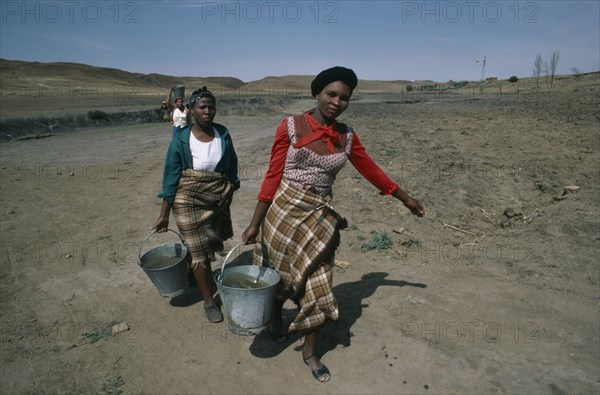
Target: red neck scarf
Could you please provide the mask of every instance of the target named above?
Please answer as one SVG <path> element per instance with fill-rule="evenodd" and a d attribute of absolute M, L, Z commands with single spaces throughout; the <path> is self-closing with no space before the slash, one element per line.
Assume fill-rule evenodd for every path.
<path fill-rule="evenodd" d="M 313 132 L 297 141 L 293 146 L 295 148 L 300 148 L 310 143 L 319 139 L 323 139 L 327 142 L 327 147 L 330 153 L 334 152 L 336 146 L 340 146 L 340 135 L 335 129 L 337 123 L 335 120 L 330 126 L 323 126 L 316 121 L 308 112 L 304 116 Z"/>

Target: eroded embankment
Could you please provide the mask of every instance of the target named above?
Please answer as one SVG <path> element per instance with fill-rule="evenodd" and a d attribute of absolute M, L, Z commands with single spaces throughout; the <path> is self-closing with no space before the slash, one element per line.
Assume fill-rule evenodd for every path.
<path fill-rule="evenodd" d="M 161 110 L 156 108 L 142 108 L 134 110 L 121 111 L 107 110 L 92 110 L 86 113 L 62 115 L 50 115 L 35 117 L 19 117 L 0 119 L 0 142 L 8 142 L 26 139 L 31 139 L 48 137 L 61 132 L 101 127 L 163 122 Z M 285 107 L 300 99 L 296 97 L 279 97 L 277 98 L 259 98 L 225 99 L 218 101 L 218 110 L 220 115 L 261 115 L 279 113 L 285 110 Z"/>

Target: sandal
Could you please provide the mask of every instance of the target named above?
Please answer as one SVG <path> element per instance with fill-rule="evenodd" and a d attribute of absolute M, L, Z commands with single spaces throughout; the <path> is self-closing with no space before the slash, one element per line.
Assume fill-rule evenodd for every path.
<path fill-rule="evenodd" d="M 330 372 L 328 368 L 323 364 L 321 368 L 314 370 L 311 369 L 312 374 L 314 378 L 318 381 L 322 383 L 328 382 L 330 379 Z M 308 360 L 313 357 L 317 354 L 313 354 L 308 357 L 304 358 L 304 362 L 308 367 L 309 365 Z"/>
<path fill-rule="evenodd" d="M 216 323 L 223 321 L 223 316 L 216 304 L 212 304 L 204 308 L 206 318 L 207 318 L 209 322 Z"/>

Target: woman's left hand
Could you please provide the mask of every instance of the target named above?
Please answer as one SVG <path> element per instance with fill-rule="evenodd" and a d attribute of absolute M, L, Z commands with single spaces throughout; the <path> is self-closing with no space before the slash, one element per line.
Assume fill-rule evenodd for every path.
<path fill-rule="evenodd" d="M 400 189 L 397 189 L 393 195 L 403 203 L 405 207 L 409 209 L 413 215 L 415 215 L 422 218 L 425 214 L 425 210 L 419 201 L 413 198 L 406 193 Z"/>
<path fill-rule="evenodd" d="M 409 197 L 406 201 L 402 201 L 403 204 L 410 210 L 412 214 L 417 216 L 422 218 L 425 214 L 425 210 L 424 208 L 419 201 L 411 197 Z"/>

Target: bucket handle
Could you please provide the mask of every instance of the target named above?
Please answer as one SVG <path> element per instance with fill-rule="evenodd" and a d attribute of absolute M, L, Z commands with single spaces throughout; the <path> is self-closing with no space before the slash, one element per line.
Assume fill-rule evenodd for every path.
<path fill-rule="evenodd" d="M 160 233 L 155 230 L 154 230 L 144 239 L 140 245 L 138 252 L 138 258 L 140 262 L 141 260 L 141 251 L 143 246 L 150 237 L 155 234 L 158 233 Z M 185 245 L 185 242 L 180 234 L 174 230 L 167 228 L 167 231 L 170 231 L 176 234 L 184 245 Z"/>
<path fill-rule="evenodd" d="M 217 279 L 218 280 L 220 285 L 222 285 L 224 269 L 227 262 L 232 253 L 238 248 L 244 245 L 240 243 L 233 247 L 226 256 L 224 260 L 222 265 L 221 272 L 218 274 Z"/>

